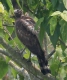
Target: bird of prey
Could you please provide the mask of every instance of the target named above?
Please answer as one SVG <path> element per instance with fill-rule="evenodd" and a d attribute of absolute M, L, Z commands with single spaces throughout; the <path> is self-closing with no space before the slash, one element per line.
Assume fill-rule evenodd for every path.
<path fill-rule="evenodd" d="M 31 17 L 23 15 L 23 14 L 22 10 L 18 9 L 17 9 L 15 10 L 14 11 L 14 15 L 13 16 L 15 19 L 15 27 L 16 33 L 19 39 L 31 52 L 37 56 L 39 63 L 41 71 L 44 75 L 48 73 L 50 73 L 50 71 L 47 66 L 48 66 L 48 61 L 45 56 L 45 51 L 41 48 L 38 38 L 36 34 L 37 33 L 35 29 L 34 30 L 35 22 Z"/>

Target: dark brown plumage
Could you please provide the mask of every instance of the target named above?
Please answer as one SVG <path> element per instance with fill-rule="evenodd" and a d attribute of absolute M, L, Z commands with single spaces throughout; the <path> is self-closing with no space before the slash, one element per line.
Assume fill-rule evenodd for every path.
<path fill-rule="evenodd" d="M 43 51 L 41 47 L 38 39 L 36 35 L 36 30 L 34 30 L 34 27 L 35 23 L 33 19 L 27 16 L 23 15 L 22 16 L 22 11 L 20 10 L 15 10 L 14 13 L 15 16 L 13 17 L 16 19 L 15 24 L 16 33 L 19 39 L 31 52 L 37 56 L 41 70 L 42 73 L 45 74 L 50 73 L 50 70 L 47 68 L 48 62 L 46 59 L 44 53 L 45 55 L 45 51 Z"/>

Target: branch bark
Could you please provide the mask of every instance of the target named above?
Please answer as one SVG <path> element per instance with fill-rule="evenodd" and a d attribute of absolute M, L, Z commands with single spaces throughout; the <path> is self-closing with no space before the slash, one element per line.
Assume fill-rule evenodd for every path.
<path fill-rule="evenodd" d="M 31 80 L 29 75 L 27 71 L 23 68 L 21 68 L 18 66 L 16 65 L 18 64 L 16 64 L 12 61 L 10 59 L 9 64 L 10 66 L 15 69 L 18 73 L 23 75 L 24 76 L 24 80 Z"/>
<path fill-rule="evenodd" d="M 28 71 L 28 73 L 29 73 L 34 76 L 35 76 L 36 80 L 38 79 L 39 80 L 45 80 L 43 79 L 50 80 L 55 80 L 55 79 L 51 74 L 43 75 L 40 71 L 40 69 L 32 64 L 33 63 L 27 62 L 28 61 L 24 58 L 22 59 L 21 55 L 19 50 L 16 50 L 13 48 L 7 43 L 6 42 L 1 36 L 0 38 L 0 44 L 7 50 L 4 50 L 0 49 L 0 52 L 5 55 L 9 57 L 10 58 L 15 62 L 21 67 L 22 67 Z M 33 80 L 33 79 L 32 78 L 32 80 Z"/>

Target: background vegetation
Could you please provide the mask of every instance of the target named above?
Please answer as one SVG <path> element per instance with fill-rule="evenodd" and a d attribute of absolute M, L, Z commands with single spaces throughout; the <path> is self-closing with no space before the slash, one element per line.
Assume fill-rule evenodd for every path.
<path fill-rule="evenodd" d="M 67 0 L 0 0 L 0 80 L 67 80 L 67 26 Z M 47 57 L 48 57 L 49 62 L 49 66 L 51 70 L 51 74 L 49 77 L 48 75 L 44 76 L 39 70 L 40 69 L 36 68 L 36 64 L 38 67 L 38 62 L 36 57 L 35 55 L 31 56 L 31 58 L 33 65 L 28 62 L 27 61 L 28 57 L 29 59 L 30 51 L 27 49 L 25 49 L 26 50 L 22 53 L 27 53 L 23 55 L 24 57 L 23 61 L 20 55 L 21 50 L 24 49 L 24 46 L 18 39 L 17 36 L 14 36 L 15 35 L 14 31 L 14 27 L 13 22 L 15 22 L 15 20 L 10 18 L 10 15 L 12 15 L 15 8 L 19 8 L 23 10 L 24 14 L 27 15 L 31 16 L 35 21 L 36 22 L 35 29 L 38 30 L 40 29 L 39 34 L 38 33 L 40 43 L 43 48 L 45 48 Z M 11 39 L 13 40 L 9 40 L 9 37 L 13 38 Z M 13 34 L 13 36 L 11 36 L 12 32 Z"/>

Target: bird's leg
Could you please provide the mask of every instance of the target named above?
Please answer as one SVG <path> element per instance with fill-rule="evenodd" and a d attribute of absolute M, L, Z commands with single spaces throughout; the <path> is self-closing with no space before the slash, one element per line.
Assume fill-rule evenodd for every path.
<path fill-rule="evenodd" d="M 26 46 L 24 49 L 20 51 L 20 55 L 22 56 L 23 59 L 24 50 L 25 52 Z M 31 51 L 29 57 L 27 61 L 30 62 L 31 62 Z"/>
<path fill-rule="evenodd" d="M 24 49 L 20 51 L 20 55 L 22 56 L 23 59 L 23 54 L 26 48 L 25 46 Z"/>

